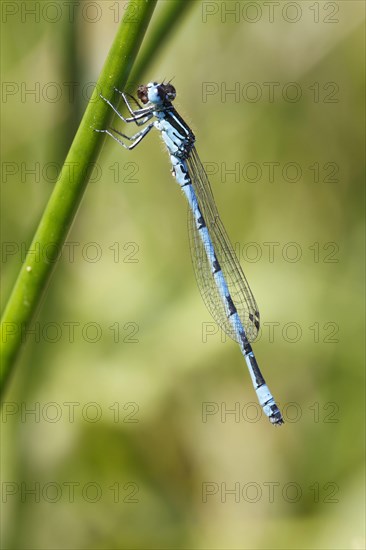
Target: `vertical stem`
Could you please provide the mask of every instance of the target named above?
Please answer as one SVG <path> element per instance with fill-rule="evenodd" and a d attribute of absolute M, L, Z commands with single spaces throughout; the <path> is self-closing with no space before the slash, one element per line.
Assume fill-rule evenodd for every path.
<path fill-rule="evenodd" d="M 93 163 L 96 161 L 102 144 L 102 135 L 93 130 L 107 127 L 112 111 L 99 97 L 99 93 L 111 98 L 115 84 L 123 88 L 126 84 L 129 75 L 156 4 L 156 0 L 131 0 L 128 6 L 91 98 L 67 156 L 56 185 L 43 214 L 29 250 L 39 249 L 41 254 L 28 253 L 19 274 L 4 312 L 1 324 L 0 343 L 0 359 L 1 363 L 0 380 L 0 390 L 2 394 L 12 371 L 22 343 L 22 334 L 30 325 L 42 298 L 83 195 Z M 49 253 L 50 249 L 54 250 L 53 257 Z M 47 254 L 41 253 L 47 250 Z"/>

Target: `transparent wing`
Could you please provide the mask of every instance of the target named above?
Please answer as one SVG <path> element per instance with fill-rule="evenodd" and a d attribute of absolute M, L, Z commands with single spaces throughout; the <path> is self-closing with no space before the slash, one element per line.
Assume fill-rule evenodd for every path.
<path fill-rule="evenodd" d="M 214 246 L 215 252 L 225 278 L 232 299 L 245 330 L 248 341 L 253 341 L 257 336 L 260 323 L 259 313 L 257 304 L 219 216 L 207 175 L 194 147 L 187 161 L 189 173 L 199 206 Z M 225 308 L 214 280 L 204 247 L 197 229 L 194 217 L 190 210 L 188 223 L 192 260 L 199 288 L 204 301 L 213 318 L 230 337 L 237 341 L 237 337 L 233 328 L 226 315 Z"/>

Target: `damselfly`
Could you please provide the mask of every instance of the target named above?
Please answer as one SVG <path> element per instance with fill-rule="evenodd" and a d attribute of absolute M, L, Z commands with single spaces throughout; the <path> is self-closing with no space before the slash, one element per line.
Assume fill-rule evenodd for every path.
<path fill-rule="evenodd" d="M 129 94 L 116 90 L 122 97 L 130 115 L 125 118 L 107 98 L 100 96 L 113 110 L 120 119 L 127 123 L 133 122 L 144 127 L 133 136 L 128 136 L 113 128 L 99 131 L 106 133 L 126 149 L 133 149 L 154 127 L 159 130 L 168 150 L 172 166 L 172 172 L 188 201 L 190 209 L 189 229 L 193 262 L 199 287 L 204 300 L 213 317 L 228 335 L 238 342 L 247 364 L 254 388 L 263 410 L 273 424 L 281 425 L 283 420 L 279 409 L 263 378 L 250 344 L 257 336 L 260 323 L 259 311 L 256 302 L 218 214 L 208 178 L 194 146 L 195 135 L 173 107 L 172 102 L 176 96 L 176 89 L 169 83 L 153 83 L 139 86 L 137 93 L 139 101 Z M 132 108 L 129 99 L 133 101 L 137 109 Z M 128 146 L 121 138 L 131 141 Z"/>

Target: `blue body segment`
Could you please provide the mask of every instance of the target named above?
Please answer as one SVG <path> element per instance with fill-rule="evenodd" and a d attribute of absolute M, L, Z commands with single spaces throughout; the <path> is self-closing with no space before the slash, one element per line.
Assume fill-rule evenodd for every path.
<path fill-rule="evenodd" d="M 126 94 L 121 94 L 131 116 L 126 118 L 105 98 L 101 96 L 113 109 L 120 119 L 126 122 L 134 122 L 139 126 L 146 124 L 149 120 L 154 119 L 135 135 L 130 137 L 114 129 L 102 130 L 127 149 L 133 149 L 154 126 L 160 133 L 169 153 L 174 177 L 185 195 L 190 208 L 190 232 L 192 256 L 198 282 L 204 301 L 215 319 L 231 338 L 237 341 L 244 357 L 260 404 L 273 425 L 281 425 L 283 421 L 280 411 L 262 376 L 250 343 L 255 339 L 259 329 L 259 313 L 257 305 L 219 216 L 213 197 L 209 181 L 195 149 L 195 136 L 171 104 L 176 94 L 174 87 L 169 83 L 150 83 L 145 86 L 140 86 L 137 94 L 144 106 L 130 96 L 139 108 L 133 111 Z M 132 142 L 129 146 L 120 137 Z"/>

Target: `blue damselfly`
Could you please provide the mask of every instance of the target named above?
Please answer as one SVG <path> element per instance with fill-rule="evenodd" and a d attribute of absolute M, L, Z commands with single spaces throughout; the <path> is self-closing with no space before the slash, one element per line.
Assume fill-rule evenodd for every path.
<path fill-rule="evenodd" d="M 238 343 L 246 361 L 259 402 L 267 416 L 274 425 L 281 425 L 283 420 L 279 409 L 263 378 L 250 344 L 257 336 L 260 324 L 260 317 L 256 302 L 217 211 L 209 181 L 195 148 L 195 135 L 174 108 L 172 102 L 176 96 L 176 89 L 169 83 L 153 83 L 139 86 L 137 96 L 141 103 L 131 95 L 116 90 L 122 97 L 130 116 L 124 117 L 109 100 L 101 96 L 121 120 L 127 123 L 133 122 L 144 127 L 133 136 L 128 136 L 115 129 L 97 130 L 107 134 L 128 150 L 132 150 L 154 127 L 159 130 L 169 152 L 173 174 L 186 197 L 190 207 L 189 231 L 192 255 L 197 281 L 204 300 L 213 317 L 226 333 Z M 133 109 L 129 100 L 133 101 L 138 109 Z M 129 146 L 121 138 L 131 141 Z"/>

